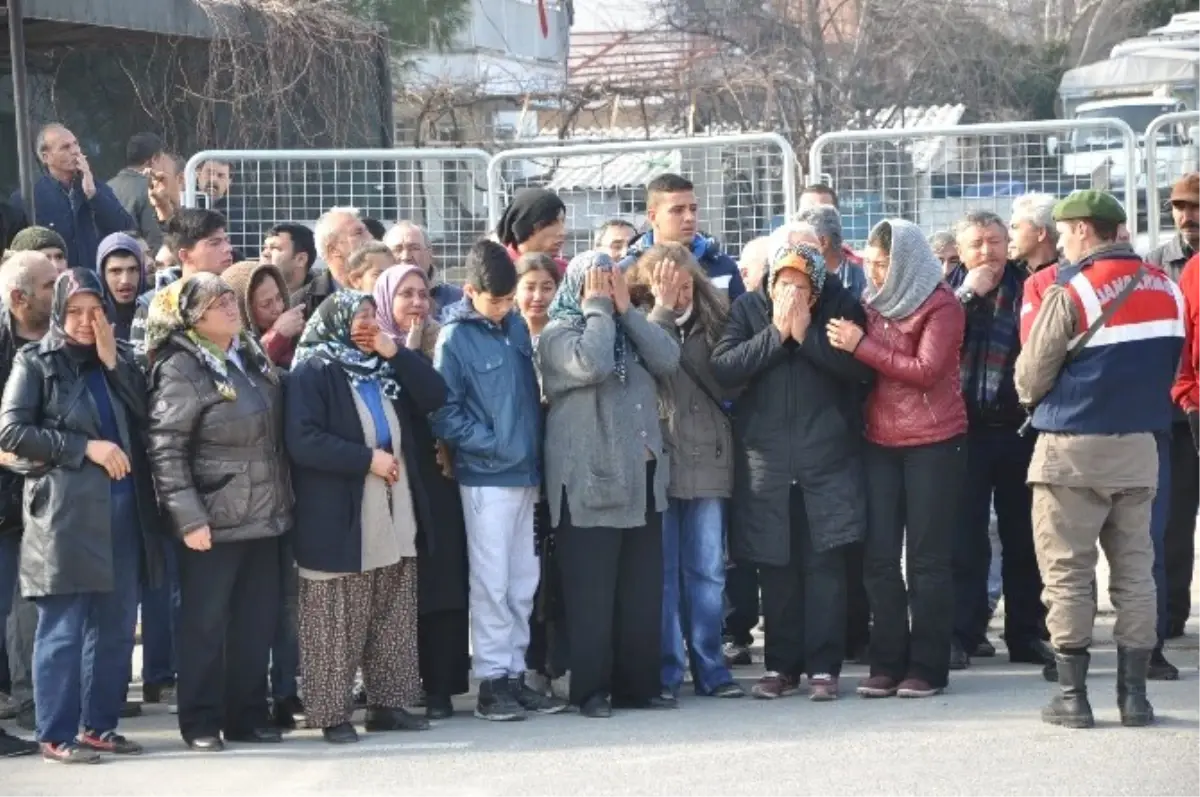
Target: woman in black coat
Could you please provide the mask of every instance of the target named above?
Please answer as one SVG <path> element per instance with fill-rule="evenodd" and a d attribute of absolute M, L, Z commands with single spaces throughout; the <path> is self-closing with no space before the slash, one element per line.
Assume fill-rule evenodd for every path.
<path fill-rule="evenodd" d="M 33 668 L 38 739 L 45 759 L 66 763 L 93 763 L 101 753 L 139 754 L 143 748 L 115 732 L 124 701 L 133 646 L 141 575 L 151 584 L 161 576 L 161 555 L 154 495 L 141 435 L 147 417 L 145 380 L 129 349 L 116 341 L 102 304 L 102 287 L 93 272 L 76 268 L 61 275 L 55 284 L 50 330 L 40 342 L 27 345 L 16 356 L 0 408 L 0 448 L 18 457 L 17 469 L 28 473 L 24 488 L 24 529 L 19 580 L 23 596 L 35 600 L 38 612 Z"/>
<path fill-rule="evenodd" d="M 322 727 L 327 741 L 339 744 L 358 740 L 350 722 L 350 694 L 356 668 L 362 668 L 368 698 L 367 730 L 424 730 L 428 721 L 405 712 L 419 693 L 417 642 L 417 548 L 433 529 L 430 501 L 422 479 L 416 429 L 423 417 L 445 403 L 446 386 L 427 359 L 395 343 L 376 323 L 374 299 L 357 291 L 341 291 L 327 298 L 310 320 L 298 346 L 287 391 L 286 439 L 292 461 L 297 501 L 294 553 L 300 570 L 300 636 L 306 711 L 309 724 Z"/>
<path fill-rule="evenodd" d="M 841 317 L 865 325 L 865 310 L 827 269 L 819 252 L 808 245 L 784 247 L 772 257 L 762 288 L 739 297 L 732 306 L 729 323 L 711 358 L 714 377 L 727 388 L 743 387 L 734 419 L 735 479 L 729 553 L 735 560 L 759 565 L 765 625 L 765 675 L 752 690 L 756 697 L 771 699 L 798 692 L 800 673 L 808 673 L 812 700 L 835 699 L 845 644 L 846 582 L 845 545 L 863 540 L 866 522 L 862 460 L 862 399 L 874 372 L 848 353 L 832 348 L 825 330 L 829 320 Z"/>

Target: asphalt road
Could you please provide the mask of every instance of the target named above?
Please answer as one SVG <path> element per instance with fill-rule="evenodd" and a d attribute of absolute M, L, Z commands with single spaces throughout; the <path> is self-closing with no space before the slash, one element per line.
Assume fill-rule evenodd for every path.
<path fill-rule="evenodd" d="M 1102 616 L 1089 687 L 1099 726 L 1091 731 L 1068 731 L 1041 724 L 1038 711 L 1052 691 L 1034 667 L 1008 664 L 1004 657 L 976 661 L 968 672 L 954 674 L 949 692 L 929 700 L 860 700 L 851 691 L 863 668 L 851 666 L 843 676 L 843 698 L 836 703 L 814 704 L 801 696 L 770 702 L 749 699 L 722 701 L 685 696 L 678 711 L 620 713 L 608 721 L 584 719 L 574 714 L 534 718 L 519 724 L 491 724 L 471 718 L 468 698 L 458 703 L 459 715 L 424 733 L 363 734 L 359 745 L 331 749 L 314 730 L 290 734 L 283 745 L 267 747 L 234 745 L 219 755 L 197 755 L 184 749 L 172 717 L 155 705 L 146 717 L 125 721 L 123 732 L 147 745 L 148 755 L 86 767 L 51 766 L 34 757 L 0 762 L 0 795 L 348 794 L 493 795 L 676 795 L 927 794 L 1200 795 L 1197 627 L 1193 620 L 1187 637 L 1172 644 L 1168 656 L 1183 669 L 1183 681 L 1151 684 L 1150 695 L 1161 721 L 1153 728 L 1129 729 L 1119 726 L 1114 695 L 1115 653 L 1107 637 L 1112 618 Z M 748 686 L 762 671 L 757 667 L 735 671 Z"/>

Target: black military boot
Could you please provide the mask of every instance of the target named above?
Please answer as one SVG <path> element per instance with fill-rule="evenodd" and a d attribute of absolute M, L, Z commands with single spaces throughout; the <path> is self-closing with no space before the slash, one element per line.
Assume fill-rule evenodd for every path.
<path fill-rule="evenodd" d="M 1042 711 L 1043 722 L 1070 728 L 1094 728 L 1094 716 L 1087 697 L 1086 678 L 1091 656 L 1085 651 L 1067 653 L 1062 651 L 1055 651 L 1056 666 L 1060 691 Z M 1144 693 L 1144 668 L 1143 670 L 1143 695 Z"/>
<path fill-rule="evenodd" d="M 1153 650 L 1147 649 L 1130 649 L 1118 647 L 1117 693 L 1119 710 L 1122 725 L 1129 727 L 1139 727 L 1152 724 L 1154 720 L 1153 709 L 1147 698 L 1147 675 Z"/>

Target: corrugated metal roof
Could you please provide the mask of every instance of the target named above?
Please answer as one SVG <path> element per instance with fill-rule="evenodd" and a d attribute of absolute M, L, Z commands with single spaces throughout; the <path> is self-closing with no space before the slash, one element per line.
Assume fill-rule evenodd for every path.
<path fill-rule="evenodd" d="M 557 163 L 547 162 L 545 173 L 550 177 L 545 187 L 553 191 L 590 190 L 604 190 L 630 187 L 641 188 L 654 178 L 663 173 L 681 171 L 682 158 L 680 150 L 662 150 L 608 155 L 594 155 L 574 156 L 558 159 Z"/>

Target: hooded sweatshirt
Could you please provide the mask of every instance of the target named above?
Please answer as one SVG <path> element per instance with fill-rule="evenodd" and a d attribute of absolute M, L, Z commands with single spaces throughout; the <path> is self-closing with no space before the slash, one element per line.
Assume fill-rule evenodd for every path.
<path fill-rule="evenodd" d="M 140 244 L 127 233 L 114 233 L 104 238 L 100 243 L 97 252 L 97 271 L 108 313 L 115 326 L 118 339 L 130 341 L 134 318 L 140 306 L 148 306 L 147 290 L 149 289 L 144 253 Z M 121 305 L 111 290 L 107 280 L 107 259 L 114 254 L 136 257 L 139 267 L 139 283 L 133 301 Z"/>
<path fill-rule="evenodd" d="M 292 304 L 286 281 L 281 271 L 275 266 L 255 261 L 244 261 L 226 269 L 221 278 L 233 289 L 238 305 L 244 328 L 258 340 L 273 364 L 285 368 L 290 367 L 297 340 L 282 336 L 273 329 L 260 330 L 254 320 L 252 312 L 252 291 L 261 285 L 263 279 L 273 278 L 279 287 L 285 311 L 291 308 Z"/>
<path fill-rule="evenodd" d="M 693 238 L 690 249 L 714 286 L 724 292 L 731 303 L 746 291 L 736 261 L 722 250 L 717 240 L 698 233 Z M 655 244 L 653 231 L 647 231 L 632 241 L 625 257 L 619 264 L 622 269 L 626 271 L 634 265 L 640 257 Z"/>

